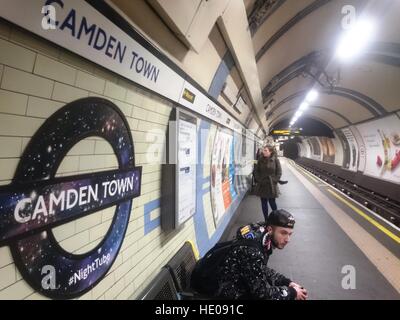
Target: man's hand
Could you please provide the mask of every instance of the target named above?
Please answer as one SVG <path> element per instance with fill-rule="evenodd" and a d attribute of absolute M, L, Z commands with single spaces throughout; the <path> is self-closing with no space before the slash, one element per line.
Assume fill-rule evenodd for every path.
<path fill-rule="evenodd" d="M 294 282 L 290 282 L 289 287 L 297 287 L 301 288 L 302 286 Z"/>
<path fill-rule="evenodd" d="M 296 298 L 294 299 L 299 300 L 306 300 L 308 297 L 306 289 L 295 286 L 296 287 L 292 287 L 296 290 L 297 294 Z"/>
<path fill-rule="evenodd" d="M 306 289 L 305 289 L 300 285 L 294 282 L 291 282 L 289 285 L 289 287 L 293 287 L 296 291 L 297 292 L 296 299 L 297 300 L 306 300 L 308 298 L 307 291 Z"/>

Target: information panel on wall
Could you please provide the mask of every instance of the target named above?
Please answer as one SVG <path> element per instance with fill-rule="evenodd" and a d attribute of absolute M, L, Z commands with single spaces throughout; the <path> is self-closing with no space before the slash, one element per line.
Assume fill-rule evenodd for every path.
<path fill-rule="evenodd" d="M 176 178 L 177 184 L 176 201 L 177 209 L 176 226 L 178 226 L 187 220 L 195 214 L 196 204 L 196 174 L 197 144 L 197 119 L 194 117 L 180 111 L 179 110 L 177 118 L 178 123 L 177 126 L 177 174 Z"/>

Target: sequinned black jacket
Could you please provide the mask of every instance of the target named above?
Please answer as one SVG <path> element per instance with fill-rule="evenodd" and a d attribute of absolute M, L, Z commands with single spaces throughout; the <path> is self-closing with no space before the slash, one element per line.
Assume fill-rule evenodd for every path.
<path fill-rule="evenodd" d="M 267 266 L 269 256 L 272 252 L 272 249 L 266 252 L 261 248 L 250 246 L 234 246 L 227 254 L 217 268 L 218 290 L 215 295 L 217 298 L 228 299 L 256 299 L 279 300 L 294 300 L 297 294 L 295 289 L 288 286 L 291 280 L 280 274 Z"/>

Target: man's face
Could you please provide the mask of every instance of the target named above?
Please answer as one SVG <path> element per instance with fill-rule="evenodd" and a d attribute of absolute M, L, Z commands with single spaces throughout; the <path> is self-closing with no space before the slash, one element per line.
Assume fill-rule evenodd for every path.
<path fill-rule="evenodd" d="M 270 157 L 271 153 L 268 147 L 266 147 L 263 149 L 263 153 L 264 157 L 268 157 L 266 158 Z"/>
<path fill-rule="evenodd" d="M 275 247 L 279 249 L 282 249 L 289 243 L 291 235 L 293 234 L 293 229 L 289 228 L 280 227 L 276 226 L 271 226 L 273 227 L 268 227 L 270 228 L 272 241 Z"/>

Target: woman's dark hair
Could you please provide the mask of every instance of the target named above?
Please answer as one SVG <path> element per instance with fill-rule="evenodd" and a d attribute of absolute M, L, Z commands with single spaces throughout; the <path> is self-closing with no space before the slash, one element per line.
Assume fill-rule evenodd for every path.
<path fill-rule="evenodd" d="M 274 146 L 269 145 L 265 145 L 263 148 L 263 149 L 268 148 L 271 154 L 271 156 L 275 154 L 276 154 L 276 150 Z"/>

